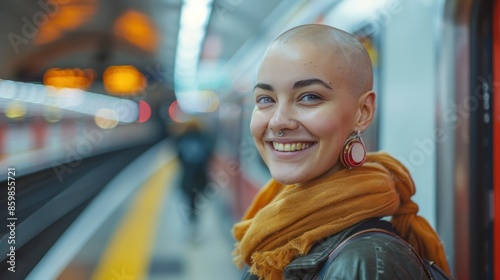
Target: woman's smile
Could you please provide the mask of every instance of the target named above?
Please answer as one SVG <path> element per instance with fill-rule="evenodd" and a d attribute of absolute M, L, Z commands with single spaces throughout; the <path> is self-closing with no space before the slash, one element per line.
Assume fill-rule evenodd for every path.
<path fill-rule="evenodd" d="M 304 150 L 309 148 L 310 146 L 315 144 L 315 142 L 293 142 L 289 143 L 275 142 L 269 142 L 272 146 L 275 151 L 284 152 L 292 152 Z"/>

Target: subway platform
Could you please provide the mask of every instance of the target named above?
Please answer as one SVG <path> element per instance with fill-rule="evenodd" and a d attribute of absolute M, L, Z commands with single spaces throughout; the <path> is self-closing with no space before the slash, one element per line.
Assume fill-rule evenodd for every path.
<path fill-rule="evenodd" d="M 96 279 L 112 279 L 116 280 L 135 279 L 209 280 L 240 279 L 241 273 L 232 262 L 233 239 L 231 235 L 231 227 L 235 220 L 228 209 L 222 193 L 214 195 L 199 205 L 199 222 L 196 226 L 189 222 L 186 214 L 187 202 L 179 187 L 179 168 L 172 146 L 161 142 L 140 155 L 113 178 L 85 208 L 50 248 L 30 272 L 26 279 L 59 279 L 63 280 Z"/>

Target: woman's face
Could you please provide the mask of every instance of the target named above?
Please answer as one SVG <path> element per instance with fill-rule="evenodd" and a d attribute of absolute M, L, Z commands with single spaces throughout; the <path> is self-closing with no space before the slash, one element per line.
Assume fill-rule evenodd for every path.
<path fill-rule="evenodd" d="M 339 52 L 321 50 L 307 43 L 273 45 L 267 52 L 259 71 L 254 92 L 255 105 L 250 126 L 255 143 L 273 178 L 284 184 L 301 184 L 337 171 L 342 168 L 339 158 L 339 154 L 346 139 L 356 129 L 356 121 L 358 113 L 358 94 L 352 91 L 348 79 L 341 69 L 346 64 Z M 280 130 L 284 131 L 282 137 L 277 137 Z"/>

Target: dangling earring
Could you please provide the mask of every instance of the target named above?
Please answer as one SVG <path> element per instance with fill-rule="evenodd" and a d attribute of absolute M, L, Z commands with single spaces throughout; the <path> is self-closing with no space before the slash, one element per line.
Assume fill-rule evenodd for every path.
<path fill-rule="evenodd" d="M 363 142 L 361 138 L 361 133 L 358 129 L 358 131 L 354 133 L 346 140 L 344 144 L 343 149 L 340 155 L 340 160 L 342 164 L 346 167 L 350 169 L 353 167 L 357 167 L 362 165 L 365 161 L 366 157 L 366 149 Z"/>

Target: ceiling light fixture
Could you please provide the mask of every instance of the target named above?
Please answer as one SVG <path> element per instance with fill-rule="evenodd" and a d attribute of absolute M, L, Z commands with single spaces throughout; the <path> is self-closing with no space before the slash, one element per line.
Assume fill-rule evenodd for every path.
<path fill-rule="evenodd" d="M 212 12 L 212 4 L 213 0 L 184 0 L 181 10 L 180 25 L 177 43 L 174 76 L 174 84 L 175 94 L 181 109 L 187 113 L 195 113 L 204 112 L 207 107 L 206 102 L 204 98 L 199 98 L 199 94 L 197 78 L 197 72 L 199 60 L 205 38 L 208 21 Z"/>

